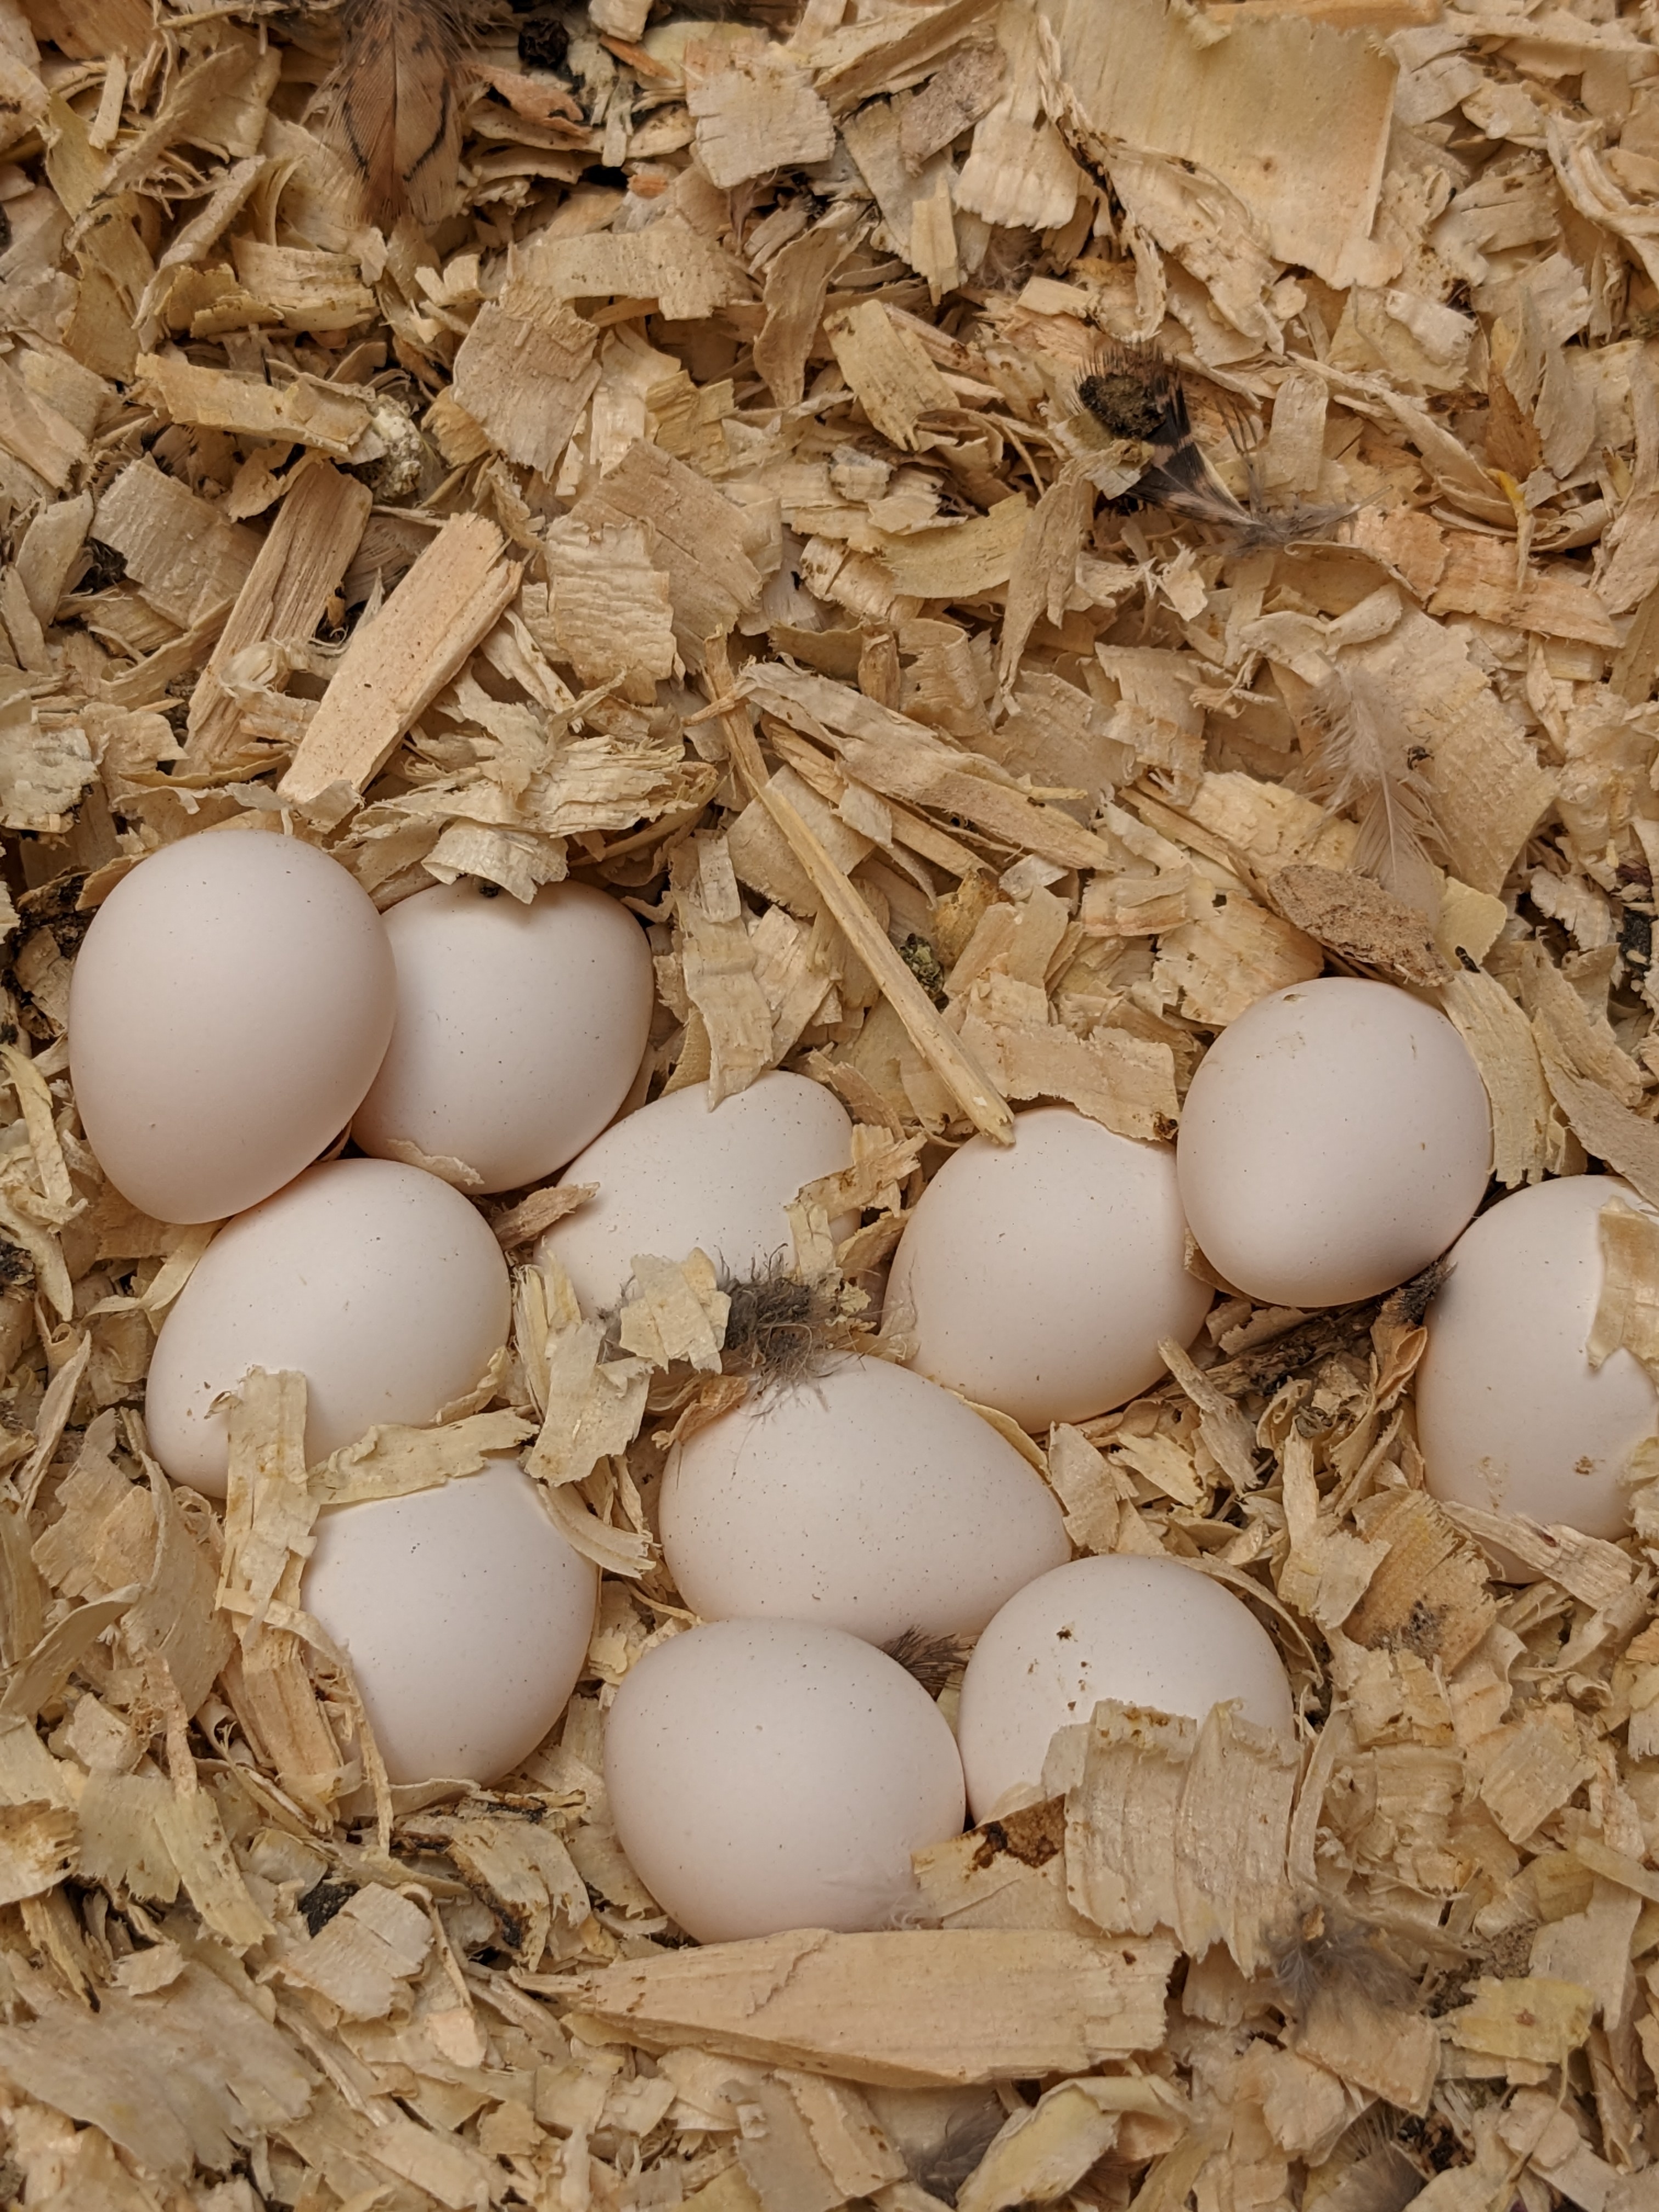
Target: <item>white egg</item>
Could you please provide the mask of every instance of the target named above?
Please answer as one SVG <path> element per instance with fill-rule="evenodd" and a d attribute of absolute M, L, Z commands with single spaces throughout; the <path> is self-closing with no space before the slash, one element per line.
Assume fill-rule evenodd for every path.
<path fill-rule="evenodd" d="M 1614 1176 L 1585 1175 L 1547 1182 L 1504 1199 L 1474 1222 L 1452 1249 L 1450 1275 L 1428 1310 L 1428 1345 L 1416 1376 L 1417 1429 L 1429 1491 L 1441 1499 L 1571 1526 L 1589 1535 L 1613 1539 L 1629 1530 L 1628 1498 L 1621 1480 L 1634 1448 L 1659 1428 L 1659 1393 L 1634 1355 L 1620 1347 L 1594 1370 L 1585 1351 L 1603 1282 L 1599 1213 L 1612 1200 L 1650 1217 L 1656 1211 Z"/>
<path fill-rule="evenodd" d="M 773 1072 L 710 1111 L 705 1084 L 661 1097 L 611 1127 L 568 1164 L 562 1182 L 599 1185 L 598 1196 L 546 1233 L 537 1249 L 563 1265 L 586 1310 L 594 1314 L 616 1304 L 631 1275 L 635 1255 L 680 1261 L 699 1248 L 714 1263 L 738 1275 L 793 1248 L 786 1207 L 804 1184 L 846 1168 L 851 1162 L 851 1119 L 824 1085 L 793 1074 Z"/>
<path fill-rule="evenodd" d="M 1054 1106 L 1018 1114 L 1012 1148 L 975 1137 L 942 1166 L 923 1194 L 897 1247 L 886 1298 L 890 1316 L 908 1302 L 915 1312 L 917 1370 L 1036 1430 L 1086 1419 L 1128 1401 L 1165 1372 L 1159 1341 L 1188 1342 L 1212 1301 L 1211 1289 L 1185 1271 L 1185 1237 L 1170 1148 L 1120 1138 L 1071 1109 Z"/>
<path fill-rule="evenodd" d="M 672 1456 L 660 1498 L 659 1526 L 665 1561 L 687 1605 L 708 1620 L 762 1615 L 823 1623 L 882 1644 L 910 1628 L 939 1637 L 975 1635 L 1015 1589 L 1069 1558 L 1069 1545 L 1058 1502 L 1019 1454 L 955 1395 L 880 1359 L 848 1359 L 817 1379 L 744 1404 L 696 1433 Z"/>
<path fill-rule="evenodd" d="M 1329 976 L 1273 993 L 1255 1003 L 1221 1034 L 1199 1066 L 1183 1109 L 1178 1146 L 1180 1193 L 1196 1243 L 1221 1276 L 1255 1299 L 1307 1309 L 1356 1301 L 1395 1287 L 1443 1252 L 1472 1216 L 1487 1185 L 1492 1151 L 1490 1107 L 1478 1068 L 1455 1028 L 1440 1012 L 1390 985 Z"/>
<path fill-rule="evenodd" d="M 331 857 L 293 838 L 270 834 L 221 832 L 189 836 L 147 858 L 117 885 L 98 910 L 75 961 L 68 1023 L 71 1080 L 88 1139 L 110 1181 L 135 1206 L 167 1221 L 195 1223 L 235 1215 L 273 1194 L 313 1161 L 347 1125 L 375 1075 L 392 1031 L 395 974 L 381 918 L 353 877 Z"/>
<path fill-rule="evenodd" d="M 605 1778 L 617 1834 L 635 1872 L 673 1920 L 701 1942 L 735 1940 L 800 1927 L 852 1931 L 884 1925 L 916 1900 L 909 1855 L 960 1832 L 963 1809 L 962 1768 L 948 1723 L 911 1675 L 873 1646 L 832 1628 L 787 1621 L 736 1620 L 695 1627 L 647 1651 L 623 1679 L 605 1725 Z"/>
<path fill-rule="evenodd" d="M 456 1158 L 474 1170 L 484 1192 L 511 1189 L 554 1172 L 599 1134 L 623 1103 L 638 1070 L 650 1027 L 654 979 L 644 930 L 618 900 L 584 885 L 566 883 L 544 888 L 529 905 L 459 883 L 426 890 L 398 904 L 383 918 L 397 967 L 397 1017 L 387 1053 L 352 1126 L 355 1139 L 368 1153 L 394 1158 L 400 1140 L 432 1158 Z"/>
<path fill-rule="evenodd" d="M 1246 1720 L 1291 1734 L 1295 1727 L 1288 1681 L 1273 1643 L 1243 1602 L 1200 1571 L 1174 1559 L 1114 1554 L 1075 1560 L 1030 1583 L 1002 1607 L 979 1640 L 963 1680 L 957 1729 L 973 1815 L 977 1822 L 1036 1797 L 1050 1739 L 1061 1728 L 1088 1722 L 1097 1702 L 1110 1699 L 1201 1721 L 1216 1704 L 1237 1699 Z"/>
<path fill-rule="evenodd" d="M 167 1474 L 212 1497 L 225 1495 L 227 1440 L 224 1414 L 213 1405 L 252 1369 L 303 1371 L 307 1380 L 307 1457 L 315 1463 L 380 1423 L 423 1424 L 471 1389 L 507 1337 L 510 1316 L 510 1279 L 498 1243 L 476 1209 L 450 1186 L 420 1170 L 387 1161 L 352 1159 L 320 1164 L 218 1233 L 163 1322 L 149 1372 L 145 1415 L 151 1446 Z"/>
<path fill-rule="evenodd" d="M 403 1497 L 325 1509 L 316 1523 L 316 1547 L 302 1577 L 301 1602 L 349 1658 L 374 1739 L 392 1783 L 410 1784 L 441 1776 L 489 1784 L 511 1771 L 543 1740 L 559 1717 L 581 1671 L 595 1617 L 599 1574 L 548 1518 L 537 1484 L 510 1458 L 495 1458 L 480 1473 Z"/>

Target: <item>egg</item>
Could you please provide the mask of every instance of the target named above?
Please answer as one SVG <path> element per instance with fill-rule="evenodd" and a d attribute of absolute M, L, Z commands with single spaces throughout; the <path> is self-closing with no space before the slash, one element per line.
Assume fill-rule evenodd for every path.
<path fill-rule="evenodd" d="M 397 1158 L 400 1142 L 434 1159 L 457 1159 L 473 1171 L 484 1192 L 510 1189 L 553 1173 L 598 1135 L 620 1107 L 634 1080 L 648 1036 L 653 997 L 652 956 L 641 926 L 615 897 L 569 882 L 544 888 L 528 905 L 459 883 L 422 891 L 393 907 L 384 919 L 397 969 L 397 1017 L 387 1053 L 352 1125 L 355 1139 L 370 1155 Z"/>
<path fill-rule="evenodd" d="M 1593 1369 L 1585 1351 L 1604 1279 L 1598 1216 L 1612 1200 L 1650 1217 L 1656 1212 L 1621 1180 L 1585 1174 L 1517 1190 L 1481 1215 L 1452 1248 L 1450 1273 L 1427 1311 L 1427 1346 L 1415 1378 L 1417 1429 L 1429 1492 L 1444 1500 L 1571 1526 L 1589 1535 L 1610 1539 L 1629 1533 L 1628 1498 L 1621 1480 L 1633 1449 L 1659 1428 L 1659 1393 L 1636 1357 L 1621 1347 Z"/>
<path fill-rule="evenodd" d="M 659 1505 L 664 1558 L 687 1605 L 707 1620 L 764 1615 L 821 1622 L 882 1644 L 910 1628 L 943 1638 L 975 1635 L 1015 1589 L 1070 1557 L 1063 1518 L 1054 1496 L 1017 1451 L 957 1398 L 913 1373 L 877 1358 L 849 1358 L 814 1381 L 744 1403 L 695 1433 L 672 1455 Z"/>
<path fill-rule="evenodd" d="M 1184 1105 L 1177 1152 L 1181 1198 L 1198 1246 L 1224 1279 L 1256 1300 L 1306 1309 L 1359 1300 L 1393 1288 L 1428 1266 L 1457 1236 L 1480 1202 L 1490 1172 L 1492 1133 L 1486 1092 L 1473 1058 L 1447 1018 L 1400 988 L 1371 981 L 1331 977 L 1297 985 L 1261 998 L 1224 1030 L 1199 1066 Z"/>
<path fill-rule="evenodd" d="M 901 1666 L 861 1639 L 817 1624 L 754 1620 L 708 1623 L 650 1649 L 624 1676 L 606 1723 L 603 1766 L 612 1818 L 625 1855 L 646 1887 L 682 1929 L 703 1943 L 759 1936 L 799 1926 L 850 1932 L 886 1925 L 917 1900 L 909 1855 L 960 1832 L 964 1808 L 962 1769 L 949 1726 L 931 1698 Z"/>
<path fill-rule="evenodd" d="M 145 1415 L 151 1446 L 169 1476 L 212 1497 L 225 1495 L 228 1431 L 214 1402 L 252 1369 L 302 1371 L 307 1379 L 307 1457 L 314 1464 L 380 1423 L 423 1424 L 471 1389 L 507 1337 L 510 1314 L 509 1273 L 495 1238 L 473 1206 L 449 1186 L 422 1170 L 386 1161 L 353 1159 L 320 1164 L 218 1233 L 165 1318 L 149 1369 Z"/>
<path fill-rule="evenodd" d="M 1088 1722 L 1097 1702 L 1108 1698 L 1202 1722 L 1214 1704 L 1237 1699 L 1246 1720 L 1291 1735 L 1295 1724 L 1287 1678 L 1273 1642 L 1243 1601 L 1197 1569 L 1175 1559 L 1121 1554 L 1081 1559 L 1037 1578 L 1009 1600 L 987 1627 L 969 1661 L 962 1686 L 957 1734 L 973 1817 L 978 1822 L 1036 1796 L 1050 1741 L 1058 1729 Z"/>
<path fill-rule="evenodd" d="M 405 1496 L 326 1509 L 315 1523 L 315 1548 L 303 1572 L 301 1602 L 348 1656 L 376 1745 L 393 1784 L 410 1784 L 441 1776 L 487 1784 L 512 1771 L 543 1740 L 559 1717 L 581 1671 L 596 1614 L 598 1569 L 572 1547 L 548 1516 L 537 1485 L 512 1458 L 492 1458 L 480 1473 Z"/>
<path fill-rule="evenodd" d="M 843 1107 L 823 1085 L 799 1076 L 773 1072 L 710 1110 L 706 1084 L 666 1094 L 612 1126 L 568 1165 L 563 1182 L 599 1185 L 598 1196 L 546 1232 L 537 1249 L 563 1265 L 585 1310 L 592 1314 L 617 1304 L 639 1254 L 682 1261 L 695 1249 L 738 1276 L 793 1249 L 786 1207 L 804 1184 L 847 1168 L 851 1163 L 852 1124 Z"/>
<path fill-rule="evenodd" d="M 1185 1270 L 1185 1237 L 1170 1148 L 1121 1138 L 1069 1108 L 1054 1106 L 1018 1114 L 1011 1148 L 975 1137 L 939 1169 L 921 1199 L 895 1252 L 886 1310 L 914 1310 L 917 1371 L 1008 1414 L 1030 1430 L 1086 1419 L 1128 1401 L 1164 1373 L 1160 1340 L 1186 1344 L 1200 1325 L 1212 1291 Z"/>
<path fill-rule="evenodd" d="M 69 999 L 70 1071 L 87 1139 L 110 1181 L 135 1207 L 167 1221 L 196 1224 L 237 1214 L 270 1195 L 313 1161 L 348 1124 L 373 1080 L 392 1031 L 394 977 L 392 951 L 379 915 L 354 878 L 333 859 L 296 839 L 272 834 L 220 832 L 191 836 L 149 855 L 118 884 L 97 911 L 75 962 Z"/>

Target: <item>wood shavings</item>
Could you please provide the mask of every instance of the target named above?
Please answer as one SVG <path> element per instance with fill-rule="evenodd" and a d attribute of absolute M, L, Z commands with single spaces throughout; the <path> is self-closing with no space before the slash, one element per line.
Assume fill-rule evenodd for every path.
<path fill-rule="evenodd" d="M 1054 2071 L 1073 2072 L 1158 2043 L 1170 1946 L 1158 1940 L 1104 1947 L 1059 1933 L 981 1929 L 866 1935 L 792 1934 L 608 1969 L 565 1991 L 581 2014 L 659 2049 L 688 2043 L 733 2056 L 838 2075 L 850 2081 L 924 2087 Z M 848 2002 L 854 1991 L 880 1989 L 880 2002 Z"/>
<path fill-rule="evenodd" d="M 502 538 L 495 526 L 483 517 L 457 517 L 449 521 L 421 555 L 377 621 L 359 629 L 336 671 L 283 781 L 283 794 L 297 804 L 315 802 L 337 784 L 361 792 L 407 730 L 510 603 L 520 580 L 517 567 L 501 559 Z"/>
<path fill-rule="evenodd" d="M 1427 1285 L 1336 1314 L 1291 1315 L 1226 1295 L 1151 1396 L 1041 1441 L 988 1414 L 1054 1491 L 1079 1550 L 1187 1559 L 1249 1598 L 1280 1644 L 1306 1723 L 1302 1772 L 1238 1729 L 1103 1711 L 1031 1806 L 921 1855 L 920 1928 L 681 1949 L 623 1859 L 604 1801 L 604 1710 L 631 1664 L 685 1621 L 653 1534 L 663 1450 L 766 1378 L 765 1328 L 902 1356 L 908 1320 L 868 1302 L 920 1190 L 972 1132 L 1006 1141 L 1026 1102 L 1064 1100 L 1128 1137 L 1165 1140 L 1214 1035 L 1266 993 L 1334 968 L 1433 994 L 1469 1043 L 1492 1098 L 1498 1186 L 1609 1167 L 1653 1196 L 1659 501 L 1650 27 L 1638 15 L 1436 9 L 1420 0 L 1243 0 L 1197 15 L 1140 0 L 939 0 L 901 9 L 754 0 L 717 25 L 611 0 L 464 21 L 462 77 L 347 10 L 357 62 L 410 93 L 375 207 L 323 90 L 334 29 L 234 4 L 154 23 L 131 0 L 35 0 L 0 23 L 7 244 L 0 259 L 0 824 L 8 831 L 0 1013 L 0 2178 L 31 2204 L 546 2205 L 740 2212 L 1061 2202 L 1157 2208 L 1638 2211 L 1652 2191 L 1655 1716 L 1652 1453 L 1636 1454 L 1632 1533 L 1613 1543 L 1426 1497 L 1411 1402 Z M 421 1431 L 384 1426 L 307 1468 L 295 1385 L 250 1376 L 226 1511 L 166 1482 L 137 1419 L 153 1334 L 213 1232 L 142 1220 L 101 1180 L 64 1077 L 70 975 L 88 915 L 145 852 L 234 823 L 319 841 L 387 908 L 432 883 L 598 884 L 650 929 L 661 1002 L 633 1102 L 706 1079 L 729 1093 L 776 1066 L 831 1085 L 856 1121 L 851 1167 L 800 1192 L 774 1279 L 738 1284 L 642 1252 L 619 1311 L 584 1316 L 554 1269 L 518 1268 L 514 1342 L 473 1394 Z M 297 1603 L 316 1511 L 455 1481 L 517 1449 L 559 1528 L 605 1571 L 586 1680 L 553 1736 L 495 1791 L 378 1786 L 350 1673 Z M 1659 1358 L 1646 1217 L 1612 1207 L 1590 1356 Z M 1106 422 L 1079 385 L 1125 356 L 1159 363 L 1156 421 Z M 513 1257 L 592 1191 L 561 1186 L 477 1202 Z M 924 2151 L 881 2084 L 956 2101 Z M 1369 732 L 1345 791 L 1318 702 Z"/>

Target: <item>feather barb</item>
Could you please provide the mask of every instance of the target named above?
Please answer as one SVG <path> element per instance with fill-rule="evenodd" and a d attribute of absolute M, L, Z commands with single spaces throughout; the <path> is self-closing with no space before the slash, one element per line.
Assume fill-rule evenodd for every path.
<path fill-rule="evenodd" d="M 357 179 L 362 215 L 388 234 L 405 216 L 429 228 L 452 213 L 455 199 L 460 144 L 460 94 L 471 14 L 462 0 L 349 0 L 341 11 L 342 42 L 338 63 L 325 90 L 326 130 L 350 163 Z"/>

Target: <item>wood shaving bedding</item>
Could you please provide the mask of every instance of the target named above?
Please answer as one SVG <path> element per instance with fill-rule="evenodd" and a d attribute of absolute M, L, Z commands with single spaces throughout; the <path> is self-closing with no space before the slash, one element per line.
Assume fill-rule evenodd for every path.
<path fill-rule="evenodd" d="M 91 913 L 146 853 L 222 826 L 276 829 L 333 852 L 381 906 L 462 876 L 520 900 L 568 877 L 625 898 L 649 927 L 659 997 L 644 1085 L 738 1091 L 780 1064 L 832 1085 L 856 1121 L 855 1164 L 793 1207 L 795 1262 L 836 1339 L 902 1356 L 903 1316 L 873 1337 L 861 1288 L 952 1146 L 1055 1098 L 1127 1135 L 1167 1138 L 1208 1042 L 1263 993 L 1335 967 L 1432 996 L 1465 1035 L 1493 1100 L 1498 1188 L 1606 1165 L 1659 1200 L 1653 872 L 1659 864 L 1658 62 L 1645 12 L 1399 0 L 749 0 L 720 23 L 641 0 L 545 0 L 455 17 L 468 62 L 410 105 L 398 143 L 435 159 L 413 197 L 381 144 L 365 198 L 329 83 L 345 28 L 363 61 L 398 11 L 0 0 L 0 2203 L 143 2212 L 536 2206 L 538 2212 L 935 2212 L 939 2206 L 1638 2212 L 1659 2202 L 1659 1439 L 1637 1453 L 1632 1534 L 1614 1544 L 1427 1498 L 1411 1406 L 1427 1288 L 1332 1316 L 1259 1309 L 1229 1291 L 1160 1390 L 1021 1447 L 1054 1486 L 1078 1550 L 1176 1556 L 1249 1598 L 1285 1657 L 1304 1722 L 1295 1760 L 1222 1711 L 1200 1729 L 1106 1705 L 1052 1747 L 1042 1802 L 920 1855 L 916 1926 L 687 1947 L 625 1863 L 601 1782 L 605 1710 L 629 1666 L 689 1619 L 660 1563 L 649 1498 L 668 1443 L 755 1383 L 708 1256 L 641 1253 L 620 1316 L 585 1316 L 555 1269 L 520 1266 L 511 1352 L 428 1430 L 380 1429 L 307 1470 L 300 1377 L 248 1378 L 223 1510 L 167 1484 L 139 1419 L 154 1331 L 214 1232 L 145 1220 L 107 1186 L 82 1138 L 64 1071 L 68 976 Z M 298 1603 L 316 1510 L 469 1477 L 520 1444 L 561 1528 L 606 1571 L 586 1675 L 555 1734 L 493 1790 L 387 1787 L 349 1674 Z M 1659 1360 L 1659 1254 L 1644 1215 L 1611 1206 L 1592 1356 Z M 1152 343 L 1171 367 L 1184 444 L 1082 397 L 1079 380 Z M 514 1258 L 582 1195 L 548 1187 L 484 1208 Z"/>

